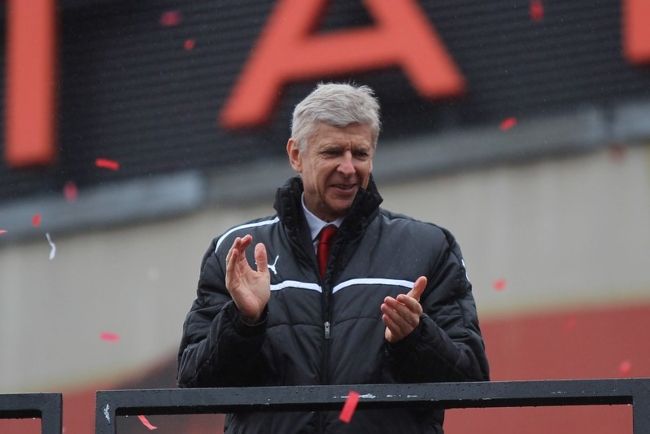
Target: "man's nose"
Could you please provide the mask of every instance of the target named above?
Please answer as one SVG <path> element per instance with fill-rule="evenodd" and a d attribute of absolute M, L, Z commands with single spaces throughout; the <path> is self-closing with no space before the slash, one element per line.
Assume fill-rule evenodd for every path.
<path fill-rule="evenodd" d="M 338 166 L 338 171 L 347 176 L 354 175 L 355 171 L 356 171 L 353 163 L 352 156 L 351 152 L 345 152 Z"/>

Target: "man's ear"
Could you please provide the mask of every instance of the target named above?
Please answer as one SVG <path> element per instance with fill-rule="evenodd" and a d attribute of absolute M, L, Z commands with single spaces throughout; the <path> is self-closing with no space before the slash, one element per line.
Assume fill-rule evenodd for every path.
<path fill-rule="evenodd" d="M 287 143 L 286 147 L 291 167 L 298 173 L 302 173 L 302 156 L 299 144 L 294 138 L 290 138 Z"/>

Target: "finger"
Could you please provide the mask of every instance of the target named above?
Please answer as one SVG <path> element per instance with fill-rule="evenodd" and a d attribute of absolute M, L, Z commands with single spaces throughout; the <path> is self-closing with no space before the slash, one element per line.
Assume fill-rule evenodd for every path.
<path fill-rule="evenodd" d="M 250 268 L 246 256 L 245 252 L 247 248 L 252 242 L 252 237 L 249 233 L 243 237 L 236 237 L 228 254 L 226 260 L 227 266 L 227 270 L 235 271 L 235 267 L 239 268 L 240 271 L 245 269 L 246 267 Z"/>
<path fill-rule="evenodd" d="M 419 301 L 422 294 L 423 293 L 427 283 L 427 278 L 424 276 L 420 276 L 414 283 L 414 285 L 407 295 L 408 295 Z"/>
<path fill-rule="evenodd" d="M 412 313 L 419 315 L 423 312 L 421 304 L 416 299 L 405 294 L 401 294 L 396 297 L 397 301 L 401 303 L 409 309 Z"/>
<path fill-rule="evenodd" d="M 226 286 L 229 287 L 234 275 L 235 269 L 235 265 L 238 253 L 234 248 L 230 250 L 226 259 Z"/>
<path fill-rule="evenodd" d="M 233 259 L 233 253 L 240 250 L 240 243 L 241 239 L 240 237 L 236 237 L 233 242 L 229 250 L 228 251 L 226 258 L 226 265 L 228 269 L 228 265 L 235 262 Z"/>
<path fill-rule="evenodd" d="M 406 304 L 405 302 L 420 304 L 416 300 L 403 294 L 399 294 L 397 299 L 390 297 L 386 297 L 383 302 L 396 311 L 402 314 L 406 314 L 411 312 L 411 306 Z"/>
<path fill-rule="evenodd" d="M 388 317 L 391 321 L 391 327 L 397 334 L 403 335 L 407 334 L 412 328 L 412 327 L 397 310 L 388 303 L 384 303 L 381 307 L 382 313 Z"/>
<path fill-rule="evenodd" d="M 244 251 L 251 245 L 252 241 L 252 235 L 248 234 L 241 238 L 238 238 L 239 242 L 238 245 L 238 249 L 242 252 Z"/>
<path fill-rule="evenodd" d="M 395 338 L 401 333 L 401 332 L 399 328 L 390 317 L 386 314 L 382 314 L 382 320 L 384 323 L 386 327 L 391 333 L 394 339 Z"/>
<path fill-rule="evenodd" d="M 263 243 L 258 243 L 255 247 L 255 260 L 257 267 L 257 272 L 268 273 L 268 262 L 266 249 Z"/>
<path fill-rule="evenodd" d="M 384 303 L 396 313 L 394 320 L 400 324 L 404 331 L 409 332 L 419 324 L 419 312 L 413 311 L 406 305 L 394 299 L 387 297 Z M 410 297 L 404 297 L 411 300 L 419 306 L 419 303 Z"/>
<path fill-rule="evenodd" d="M 392 319 L 386 314 L 382 314 L 382 320 L 387 328 L 394 334 L 397 333 L 394 331 L 399 329 L 398 328 Z"/>
<path fill-rule="evenodd" d="M 382 319 L 387 328 L 390 332 L 389 342 L 394 343 L 402 339 L 405 335 L 401 329 L 388 314 L 382 314 Z"/>

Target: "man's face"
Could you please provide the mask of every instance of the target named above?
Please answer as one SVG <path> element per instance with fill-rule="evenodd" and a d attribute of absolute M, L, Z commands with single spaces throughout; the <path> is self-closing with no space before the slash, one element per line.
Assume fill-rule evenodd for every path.
<path fill-rule="evenodd" d="M 371 128 L 367 125 L 353 124 L 340 128 L 320 122 L 305 149 L 301 151 L 296 140 L 290 139 L 287 145 L 287 150 L 292 167 L 300 174 L 303 182 L 305 204 L 310 211 L 325 221 L 331 221 L 345 215 L 349 209 L 359 188 L 366 188 L 369 181 L 374 153 Z"/>

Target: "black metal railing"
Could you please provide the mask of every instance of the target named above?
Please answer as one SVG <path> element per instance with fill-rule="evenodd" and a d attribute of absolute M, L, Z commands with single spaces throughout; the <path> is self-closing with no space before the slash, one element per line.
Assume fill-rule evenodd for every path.
<path fill-rule="evenodd" d="M 382 384 L 270 387 L 124 390 L 104 391 L 97 392 L 96 407 L 96 434 L 117 434 L 115 418 L 119 416 L 224 413 L 236 411 L 273 411 L 336 410 L 342 407 L 350 390 L 354 390 L 361 394 L 358 405 L 358 409 L 415 406 L 429 403 L 442 408 L 470 408 L 628 404 L 633 405 L 633 434 L 650 434 L 650 379 L 633 379 L 591 380 L 564 380 L 414 384 Z"/>
<path fill-rule="evenodd" d="M 16 419 L 37 418 L 41 418 L 41 434 L 61 434 L 62 424 L 62 395 L 59 393 L 32 393 L 30 394 L 0 394 L 0 419 Z"/>

